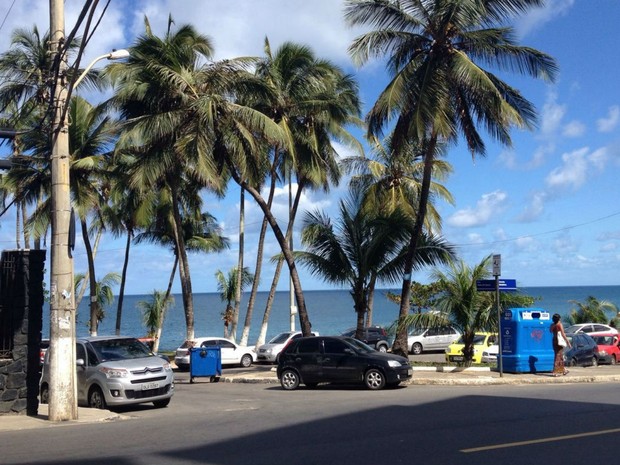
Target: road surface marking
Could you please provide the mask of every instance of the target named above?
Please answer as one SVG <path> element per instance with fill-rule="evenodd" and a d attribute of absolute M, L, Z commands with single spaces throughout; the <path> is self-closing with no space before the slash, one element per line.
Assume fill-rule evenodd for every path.
<path fill-rule="evenodd" d="M 518 447 L 536 444 L 568 440 L 572 439 L 588 437 L 616 433 L 620 433 L 620 428 L 605 430 L 583 433 L 561 436 L 552 437 L 540 439 L 524 441 L 509 443 L 478 447 L 475 448 L 463 449 L 459 452 L 466 453 L 482 452 L 484 451 L 500 449 L 514 447 Z"/>

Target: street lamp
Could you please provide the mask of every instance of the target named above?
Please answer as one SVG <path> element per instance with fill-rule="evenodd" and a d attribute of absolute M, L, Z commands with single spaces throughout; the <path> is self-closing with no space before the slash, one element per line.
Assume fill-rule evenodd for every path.
<path fill-rule="evenodd" d="M 68 125 L 65 115 L 68 102 L 68 88 L 72 87 L 66 73 L 67 67 L 63 50 L 64 38 L 64 0 L 50 0 L 50 51 L 55 61 L 56 73 L 54 85 L 53 106 L 54 115 L 51 136 L 52 140 L 51 159 L 51 236 L 50 305 L 50 359 L 49 420 L 54 421 L 76 420 L 78 416 L 77 399 L 75 337 L 75 305 L 70 230 L 71 221 L 70 164 Z M 74 82 L 73 86 L 79 83 L 96 62 L 105 58 L 114 59 L 128 56 L 127 50 L 119 50 L 96 58 Z"/>
<path fill-rule="evenodd" d="M 113 50 L 112 52 L 96 57 L 84 70 L 81 74 L 75 81 L 73 84 L 73 87 L 77 87 L 87 74 L 97 62 L 104 59 L 113 60 L 117 60 L 127 58 L 131 55 L 127 49 L 121 49 L 119 50 Z"/>

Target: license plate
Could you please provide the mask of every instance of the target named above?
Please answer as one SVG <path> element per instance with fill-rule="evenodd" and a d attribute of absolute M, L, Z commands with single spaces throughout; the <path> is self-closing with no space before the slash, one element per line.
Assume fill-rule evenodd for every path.
<path fill-rule="evenodd" d="M 413 372 L 412 368 L 409 368 L 407 371 L 407 375 L 410 376 L 414 375 L 413 374 Z"/>
<path fill-rule="evenodd" d="M 453 361 L 462 361 L 465 359 L 461 356 L 452 356 L 451 359 Z"/>
<path fill-rule="evenodd" d="M 143 383 L 142 386 L 142 390 L 150 390 L 159 388 L 159 383 L 157 382 L 152 382 L 148 383 Z"/>

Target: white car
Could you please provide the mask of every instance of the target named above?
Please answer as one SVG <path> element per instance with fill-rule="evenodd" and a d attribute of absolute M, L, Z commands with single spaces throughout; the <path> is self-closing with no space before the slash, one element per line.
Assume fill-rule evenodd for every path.
<path fill-rule="evenodd" d="M 618 334 L 618 330 L 608 325 L 597 323 L 584 323 L 572 325 L 564 330 L 567 333 L 586 333 L 592 336 L 610 334 Z"/>
<path fill-rule="evenodd" d="M 498 352 L 499 354 L 499 346 L 496 344 L 490 346 L 485 349 L 484 350 L 482 354 L 481 361 L 483 363 L 487 363 L 491 364 L 497 362 Z"/>
<path fill-rule="evenodd" d="M 454 328 L 450 326 L 441 326 L 443 327 L 423 328 L 418 328 L 409 334 L 408 339 L 408 343 L 409 351 L 413 354 L 418 355 L 425 351 L 444 350 L 451 344 L 459 338 L 461 334 Z"/>
<path fill-rule="evenodd" d="M 289 341 L 302 337 L 302 331 L 289 331 L 287 332 L 282 332 L 270 340 L 265 344 L 262 345 L 257 348 L 257 361 L 262 362 L 268 362 L 275 363 L 278 361 L 278 357 L 283 348 L 287 345 Z M 319 336 L 319 332 L 313 332 L 311 336 Z"/>
<path fill-rule="evenodd" d="M 175 363 L 180 370 L 189 370 L 190 362 L 190 354 L 189 349 L 192 347 L 209 347 L 220 346 L 221 360 L 222 365 L 239 365 L 248 368 L 256 359 L 256 354 L 253 347 L 241 346 L 230 340 L 222 337 L 200 337 L 191 341 L 187 340 L 176 350 L 175 359 Z"/>

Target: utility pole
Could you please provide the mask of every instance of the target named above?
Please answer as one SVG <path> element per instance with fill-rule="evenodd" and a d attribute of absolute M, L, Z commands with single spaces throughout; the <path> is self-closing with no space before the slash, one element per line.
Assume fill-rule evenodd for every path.
<path fill-rule="evenodd" d="M 51 228 L 52 239 L 51 250 L 50 307 L 50 359 L 49 420 L 54 421 L 76 420 L 78 416 L 77 404 L 75 334 L 75 308 L 73 276 L 73 261 L 70 251 L 70 224 L 71 218 L 70 177 L 70 163 L 68 125 L 65 117 L 67 102 L 67 88 L 65 38 L 64 0 L 50 0 L 50 42 L 49 47 L 52 59 L 53 94 L 52 99 L 53 123 L 51 133 L 52 144 L 51 163 L 52 189 L 51 194 L 52 215 Z"/>

